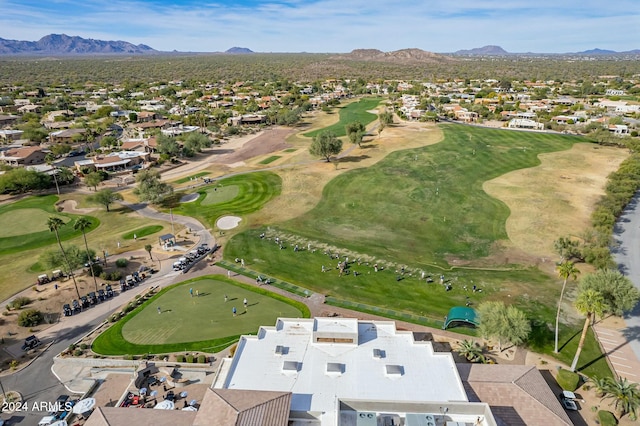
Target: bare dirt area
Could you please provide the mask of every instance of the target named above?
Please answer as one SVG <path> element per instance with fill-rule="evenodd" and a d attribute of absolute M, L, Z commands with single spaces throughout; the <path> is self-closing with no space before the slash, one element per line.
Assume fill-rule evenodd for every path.
<path fill-rule="evenodd" d="M 254 138 L 252 138 L 238 148 L 229 153 L 217 156 L 214 160 L 215 163 L 232 164 L 240 162 L 244 162 L 252 158 L 263 155 L 269 154 L 292 147 L 286 141 L 287 137 L 296 131 L 290 128 L 273 128 L 262 132 Z"/>
<path fill-rule="evenodd" d="M 579 235 L 590 225 L 590 216 L 595 204 L 603 194 L 607 176 L 618 168 L 620 164 L 630 154 L 623 149 L 584 143 L 577 143 L 570 150 L 540 155 L 541 164 L 536 167 L 514 171 L 487 182 L 483 185 L 483 189 L 490 195 L 505 202 L 512 212 L 506 223 L 506 230 L 511 241 L 516 248 L 543 258 L 554 258 L 553 241 L 564 235 Z"/>

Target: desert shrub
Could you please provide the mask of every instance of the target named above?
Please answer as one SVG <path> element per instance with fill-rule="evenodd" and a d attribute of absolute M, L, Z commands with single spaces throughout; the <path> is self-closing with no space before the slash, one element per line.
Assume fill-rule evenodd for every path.
<path fill-rule="evenodd" d="M 93 264 L 91 268 L 88 267 L 87 269 L 87 273 L 91 276 L 91 270 L 93 270 L 93 275 L 95 275 L 97 277 L 101 277 L 103 272 L 103 268 L 101 265 L 97 264 Z"/>
<path fill-rule="evenodd" d="M 85 350 L 88 348 L 88 345 L 84 343 L 83 343 L 81 344 L 80 345 L 80 349 Z"/>
<path fill-rule="evenodd" d="M 197 362 L 200 363 L 206 363 L 207 361 L 207 357 L 204 355 L 199 355 L 197 359 Z"/>
<path fill-rule="evenodd" d="M 564 369 L 560 369 L 557 376 L 557 381 L 563 390 L 574 391 L 578 388 L 580 381 L 580 376 L 576 373 L 569 370 Z"/>
<path fill-rule="evenodd" d="M 84 351 L 80 349 L 76 349 L 75 351 L 74 349 L 73 355 L 77 357 L 82 356 L 84 353 Z"/>
<path fill-rule="evenodd" d="M 134 356 L 129 354 L 125 355 L 123 357 L 124 360 L 134 360 Z"/>
<path fill-rule="evenodd" d="M 125 258 L 118 258 L 115 263 L 117 267 L 121 268 L 125 268 L 128 264 L 128 260 Z"/>
<path fill-rule="evenodd" d="M 189 363 L 194 363 L 194 356 L 191 354 L 190 354 L 186 356 L 186 362 Z"/>
<path fill-rule="evenodd" d="M 35 309 L 29 309 L 20 313 L 18 317 L 18 325 L 24 327 L 31 327 L 39 325 L 44 320 L 43 314 L 39 311 Z"/>
<path fill-rule="evenodd" d="M 122 272 L 120 271 L 114 271 L 110 272 L 103 272 L 99 275 L 102 279 L 110 281 L 117 281 L 121 279 L 122 277 Z"/>
<path fill-rule="evenodd" d="M 618 423 L 614 414 L 609 411 L 601 410 L 597 412 L 597 414 L 600 425 L 605 426 L 614 426 L 618 424 Z"/>
<path fill-rule="evenodd" d="M 29 297 L 21 296 L 20 297 L 16 297 L 10 304 L 11 308 L 14 309 L 19 309 L 31 303 L 32 301 Z"/>
<path fill-rule="evenodd" d="M 17 360 L 11 360 L 9 364 L 9 365 L 12 370 L 14 370 L 18 367 L 19 363 Z"/>
<path fill-rule="evenodd" d="M 186 359 L 184 355 L 177 355 L 176 357 L 176 361 L 179 362 L 183 363 L 187 360 Z"/>
<path fill-rule="evenodd" d="M 76 349 L 76 345 L 74 344 L 70 344 L 68 347 L 68 351 L 71 352 Z"/>

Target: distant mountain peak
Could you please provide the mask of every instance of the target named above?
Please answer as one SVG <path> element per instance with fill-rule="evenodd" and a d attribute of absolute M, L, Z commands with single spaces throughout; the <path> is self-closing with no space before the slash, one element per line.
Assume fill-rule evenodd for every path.
<path fill-rule="evenodd" d="M 233 47 L 225 51 L 225 53 L 238 54 L 247 54 L 254 53 L 251 49 L 243 47 Z"/>
<path fill-rule="evenodd" d="M 509 55 L 509 53 L 501 47 L 496 45 L 487 45 L 479 48 L 475 48 L 467 50 L 458 50 L 453 54 L 460 55 L 481 55 L 494 56 Z"/>
<path fill-rule="evenodd" d="M 344 59 L 365 61 L 380 62 L 409 63 L 427 63 L 444 62 L 454 60 L 448 56 L 427 51 L 416 48 L 408 48 L 389 52 L 384 52 L 377 49 L 356 49 L 349 53 L 345 54 L 341 54 L 333 57 L 333 59 Z"/>
<path fill-rule="evenodd" d="M 17 54 L 136 54 L 157 52 L 152 48 L 143 44 L 135 45 L 125 41 L 108 41 L 91 39 L 87 39 L 77 36 L 69 36 L 65 34 L 49 34 L 36 41 L 25 41 L 0 39 L 0 54 L 8 55 Z"/>

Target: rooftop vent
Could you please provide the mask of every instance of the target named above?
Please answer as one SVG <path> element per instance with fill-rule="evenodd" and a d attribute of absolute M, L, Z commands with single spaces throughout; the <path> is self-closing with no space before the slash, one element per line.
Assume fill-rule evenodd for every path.
<path fill-rule="evenodd" d="M 401 376 L 404 374 L 404 370 L 403 366 L 399 365 L 387 365 L 385 366 L 386 370 L 386 374 L 392 376 Z"/>
<path fill-rule="evenodd" d="M 275 349 L 275 354 L 278 355 L 286 355 L 288 352 L 288 347 L 281 345 L 277 345 Z"/>
<path fill-rule="evenodd" d="M 344 373 L 345 365 L 341 363 L 336 363 L 328 362 L 326 366 L 326 372 L 331 374 L 340 374 Z"/>
<path fill-rule="evenodd" d="M 386 357 L 386 353 L 384 350 L 375 348 L 373 350 L 373 357 L 379 359 L 384 358 Z"/>
<path fill-rule="evenodd" d="M 283 366 L 283 371 L 295 372 L 298 371 L 299 367 L 299 362 L 295 361 L 284 361 Z"/>

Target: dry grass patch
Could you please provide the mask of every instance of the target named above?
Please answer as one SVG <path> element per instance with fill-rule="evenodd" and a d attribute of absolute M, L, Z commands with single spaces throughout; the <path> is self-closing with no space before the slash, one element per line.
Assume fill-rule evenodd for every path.
<path fill-rule="evenodd" d="M 539 256 L 554 257 L 553 241 L 562 235 L 579 235 L 590 226 L 590 216 L 595 204 L 603 194 L 607 176 L 618 168 L 621 162 L 630 155 L 626 150 L 612 147 L 604 147 L 586 143 L 577 143 L 569 150 L 539 155 L 542 164 L 536 167 L 514 171 L 484 183 L 483 188 L 488 194 L 505 202 L 512 212 L 506 223 L 506 230 L 511 241 L 517 248 Z"/>

